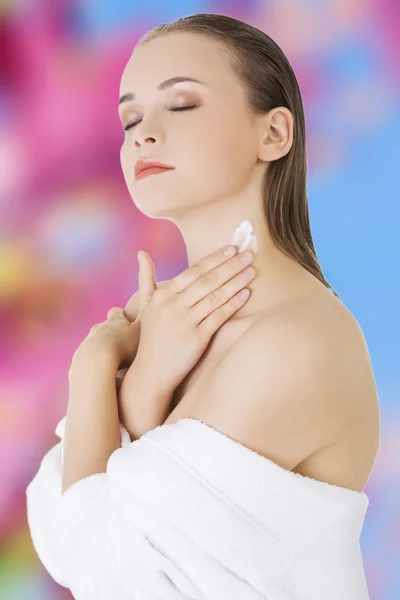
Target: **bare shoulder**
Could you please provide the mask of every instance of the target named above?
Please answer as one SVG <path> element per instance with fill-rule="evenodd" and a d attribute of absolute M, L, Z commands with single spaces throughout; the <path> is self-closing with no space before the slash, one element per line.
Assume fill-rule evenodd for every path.
<path fill-rule="evenodd" d="M 283 467 L 292 470 L 312 456 L 325 449 L 335 447 L 348 433 L 364 427 L 369 422 L 371 432 L 376 431 L 377 401 L 374 379 L 368 350 L 363 333 L 357 321 L 340 301 L 333 297 L 328 299 L 313 299 L 285 307 L 270 314 L 260 316 L 242 336 L 220 363 L 214 376 L 209 377 L 200 397 L 190 408 L 189 416 L 202 420 L 226 435 L 272 460 Z M 329 476 L 322 473 L 320 479 L 328 480 Z"/>

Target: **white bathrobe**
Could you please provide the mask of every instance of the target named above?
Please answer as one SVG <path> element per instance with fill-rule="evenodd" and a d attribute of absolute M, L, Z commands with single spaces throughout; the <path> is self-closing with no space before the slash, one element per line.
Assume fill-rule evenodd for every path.
<path fill-rule="evenodd" d="M 157 427 L 131 443 L 128 432 L 121 426 L 121 447 L 110 456 L 105 473 L 88 476 L 74 484 L 62 495 L 62 474 L 64 417 L 55 430 L 61 440 L 48 451 L 27 490 L 27 515 L 33 543 L 43 565 L 55 581 L 69 589 L 77 600 L 369 600 L 359 540 L 369 501 L 365 493 L 318 481 L 287 470 L 196 419 L 184 418 L 175 423 Z"/>

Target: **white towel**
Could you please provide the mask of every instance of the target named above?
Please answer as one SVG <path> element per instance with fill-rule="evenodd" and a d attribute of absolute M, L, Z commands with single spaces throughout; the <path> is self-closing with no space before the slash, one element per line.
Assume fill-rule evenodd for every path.
<path fill-rule="evenodd" d="M 64 418 L 57 426 L 56 433 L 62 439 L 44 456 L 37 473 L 27 488 L 27 515 L 33 543 L 44 566 L 56 582 L 70 589 L 76 600 L 260 600 L 369 600 L 359 540 L 369 501 L 365 493 L 318 481 L 287 470 L 197 419 L 184 418 L 175 423 L 157 427 L 131 443 L 128 432 L 121 426 L 121 447 L 110 456 L 106 473 L 91 475 L 75 483 L 62 495 L 62 459 Z"/>

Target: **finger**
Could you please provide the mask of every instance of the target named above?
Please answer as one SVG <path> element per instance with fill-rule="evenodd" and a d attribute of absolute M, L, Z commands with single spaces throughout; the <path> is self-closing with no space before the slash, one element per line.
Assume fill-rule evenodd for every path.
<path fill-rule="evenodd" d="M 157 285 L 155 279 L 155 267 L 149 255 L 144 251 L 138 251 L 139 271 L 138 275 L 139 289 L 139 312 L 145 307 L 157 288 Z"/>
<path fill-rule="evenodd" d="M 216 291 L 246 268 L 252 262 L 254 255 L 250 252 L 249 254 L 242 252 L 212 269 L 202 275 L 183 291 L 179 300 L 185 308 L 191 308 L 211 294 L 210 302 L 214 302 L 214 308 L 218 305 L 216 301 L 219 296 Z"/>
<path fill-rule="evenodd" d="M 124 312 L 127 318 L 130 322 L 132 322 L 137 318 L 139 311 L 140 295 L 139 290 L 132 295 L 124 309 Z"/>
<path fill-rule="evenodd" d="M 245 288 L 232 297 L 228 302 L 213 312 L 198 325 L 197 330 L 201 337 L 207 342 L 215 332 L 236 312 L 247 302 L 250 295 L 249 289 Z"/>
<path fill-rule="evenodd" d="M 256 273 L 253 267 L 249 266 L 236 275 L 216 290 L 212 292 L 190 308 L 190 317 L 192 319 L 193 324 L 197 326 L 202 320 L 228 302 L 237 294 L 248 285 L 255 276 Z"/>
<path fill-rule="evenodd" d="M 124 314 L 125 312 L 126 317 L 131 323 L 137 319 L 139 313 L 140 299 L 140 290 L 137 290 L 131 297 L 128 302 L 124 309 Z M 166 281 L 156 282 L 157 289 L 162 289 L 168 284 L 169 280 L 164 280 Z"/>
<path fill-rule="evenodd" d="M 167 290 L 175 293 L 179 293 L 186 289 L 196 281 L 211 270 L 227 262 L 233 256 L 237 253 L 237 248 L 234 246 L 226 246 L 212 253 L 199 262 L 193 265 L 172 279 L 166 287 Z"/>
<path fill-rule="evenodd" d="M 117 317 L 123 317 L 125 320 L 126 318 L 126 314 L 125 316 L 124 310 L 119 307 L 113 307 L 108 311 L 107 315 L 107 319 L 111 319 Z"/>

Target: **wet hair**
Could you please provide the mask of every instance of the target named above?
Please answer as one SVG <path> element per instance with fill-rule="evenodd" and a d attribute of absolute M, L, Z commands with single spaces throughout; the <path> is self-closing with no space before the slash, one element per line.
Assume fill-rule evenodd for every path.
<path fill-rule="evenodd" d="M 275 41 L 264 32 L 245 22 L 226 15 L 200 13 L 180 18 L 172 22 L 158 25 L 144 34 L 135 47 L 142 46 L 153 39 L 170 33 L 183 32 L 190 32 L 208 36 L 221 42 L 221 55 L 227 59 L 230 70 L 243 84 L 246 106 L 254 115 L 262 115 L 278 107 L 286 107 L 293 115 L 293 144 L 287 154 L 270 163 L 265 173 L 263 183 L 264 208 L 269 232 L 274 243 L 282 252 L 299 263 L 311 273 L 338 298 L 340 297 L 324 278 L 315 250 L 310 226 L 307 191 L 307 169 L 306 134 L 304 110 L 299 86 L 293 70 L 285 54 Z"/>

